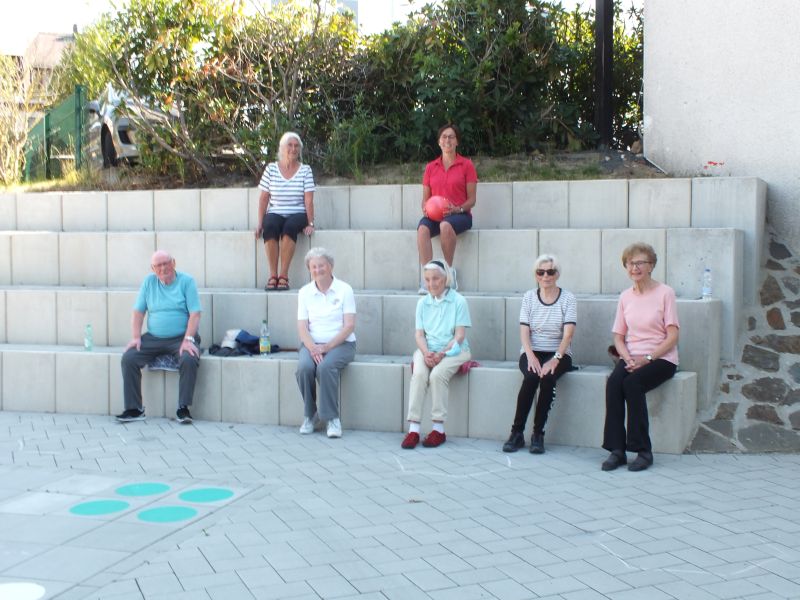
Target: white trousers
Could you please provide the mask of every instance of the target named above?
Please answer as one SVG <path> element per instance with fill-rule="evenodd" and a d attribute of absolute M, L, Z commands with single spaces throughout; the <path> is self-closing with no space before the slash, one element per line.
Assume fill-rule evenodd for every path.
<path fill-rule="evenodd" d="M 413 371 L 410 383 L 409 404 L 407 420 L 417 422 L 421 421 L 423 405 L 428 387 L 430 386 L 432 401 L 432 420 L 444 422 L 447 416 L 449 389 L 449 381 L 456 373 L 461 365 L 471 359 L 471 353 L 463 350 L 459 355 L 445 358 L 431 370 L 425 363 L 423 354 L 418 348 L 413 355 Z"/>

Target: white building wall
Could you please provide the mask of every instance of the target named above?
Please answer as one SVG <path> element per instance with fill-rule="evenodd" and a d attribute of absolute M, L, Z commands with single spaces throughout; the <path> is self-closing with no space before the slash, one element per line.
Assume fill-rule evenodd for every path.
<path fill-rule="evenodd" d="M 758 176 L 768 183 L 768 221 L 794 250 L 800 250 L 800 9 L 798 0 L 771 0 L 767 3 L 748 0 L 647 0 L 645 10 L 644 67 L 644 152 L 648 160 L 674 175 L 711 175 Z"/>

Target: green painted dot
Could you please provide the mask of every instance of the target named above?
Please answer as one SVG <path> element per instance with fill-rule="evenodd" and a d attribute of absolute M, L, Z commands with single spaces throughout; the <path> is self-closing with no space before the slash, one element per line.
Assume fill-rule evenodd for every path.
<path fill-rule="evenodd" d="M 146 496 L 164 493 L 170 489 L 169 485 L 161 483 L 151 483 L 136 483 L 123 486 L 115 490 L 117 494 L 125 496 Z"/>
<path fill-rule="evenodd" d="M 82 516 L 93 516 L 104 515 L 125 510 L 130 506 L 128 502 L 117 500 L 100 500 L 87 502 L 75 505 L 70 510 L 71 513 Z"/>
<path fill-rule="evenodd" d="M 186 520 L 192 518 L 197 515 L 197 511 L 193 508 L 180 506 L 165 506 L 142 511 L 138 514 L 138 518 L 143 521 L 157 523 L 166 523 Z"/>
<path fill-rule="evenodd" d="M 228 499 L 234 495 L 234 491 L 224 488 L 201 488 L 182 492 L 178 495 L 179 499 L 188 502 L 203 503 L 214 502 Z"/>

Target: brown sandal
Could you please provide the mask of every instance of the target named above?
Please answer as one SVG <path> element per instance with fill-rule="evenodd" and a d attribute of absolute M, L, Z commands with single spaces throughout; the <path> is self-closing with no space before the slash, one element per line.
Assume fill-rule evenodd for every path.
<path fill-rule="evenodd" d="M 266 291 L 276 290 L 279 282 L 278 277 L 272 276 L 271 276 L 268 281 L 264 289 Z"/>
<path fill-rule="evenodd" d="M 280 276 L 278 278 L 277 285 L 275 289 L 279 291 L 285 291 L 290 290 L 288 277 Z"/>

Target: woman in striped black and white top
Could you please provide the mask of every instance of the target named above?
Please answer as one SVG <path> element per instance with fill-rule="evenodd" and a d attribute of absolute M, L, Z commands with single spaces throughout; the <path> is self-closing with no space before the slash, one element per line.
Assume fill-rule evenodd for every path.
<path fill-rule="evenodd" d="M 514 452 L 525 445 L 524 430 L 537 388 L 539 388 L 539 396 L 534 415 L 533 435 L 531 441 L 530 452 L 536 454 L 544 453 L 544 428 L 549 411 L 555 399 L 556 380 L 572 368 L 571 341 L 576 326 L 577 312 L 575 295 L 555 285 L 560 276 L 560 267 L 556 256 L 542 253 L 535 261 L 534 270 L 538 288 L 527 291 L 524 296 L 520 313 L 520 334 L 522 345 L 519 367 L 523 374 L 523 380 L 518 394 L 516 411 L 510 437 L 503 447 L 503 452 Z"/>
<path fill-rule="evenodd" d="M 258 226 L 255 232 L 256 238 L 263 237 L 270 275 L 264 290 L 289 290 L 288 272 L 295 249 L 298 234 L 302 232 L 309 237 L 314 231 L 314 211 L 313 198 L 315 187 L 312 171 L 308 165 L 302 163 L 302 142 L 298 134 L 289 131 L 280 138 L 277 161 L 266 166 L 259 185 L 261 192 L 259 199 Z"/>

